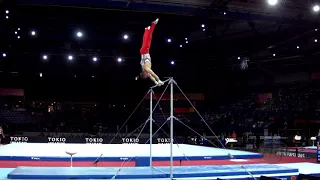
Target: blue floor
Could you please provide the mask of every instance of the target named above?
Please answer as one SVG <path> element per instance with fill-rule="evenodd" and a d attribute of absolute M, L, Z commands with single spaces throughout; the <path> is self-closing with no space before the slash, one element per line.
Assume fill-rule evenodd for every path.
<path fill-rule="evenodd" d="M 130 179 L 153 178 L 168 178 L 170 174 L 170 170 L 169 167 L 131 167 L 121 168 L 121 171 L 117 168 L 84 167 L 72 167 L 74 168 L 66 167 L 18 167 L 8 175 L 8 179 L 71 179 L 69 178 L 78 179 L 109 179 L 115 176 L 118 171 L 117 179 Z M 298 169 L 290 168 L 281 166 L 266 164 L 254 164 L 252 165 L 242 165 L 244 166 L 236 165 L 212 166 L 184 166 L 174 167 L 173 172 L 174 178 L 181 178 L 204 177 L 227 176 L 235 176 L 248 175 L 248 170 L 252 175 L 269 174 L 293 173 L 298 173 Z"/>
<path fill-rule="evenodd" d="M 9 173 L 13 171 L 15 168 L 0 168 L 0 179 L 2 180 L 6 180 Z"/>

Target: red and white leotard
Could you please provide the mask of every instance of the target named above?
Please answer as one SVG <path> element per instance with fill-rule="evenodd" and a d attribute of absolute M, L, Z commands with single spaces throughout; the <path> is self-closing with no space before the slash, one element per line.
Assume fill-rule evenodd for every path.
<path fill-rule="evenodd" d="M 145 29 L 143 37 L 143 41 L 141 49 L 140 48 L 141 59 L 140 63 L 142 67 L 142 69 L 145 63 L 145 62 L 149 61 L 151 64 L 151 58 L 149 52 L 151 46 L 152 36 L 154 29 L 156 25 L 153 21 L 150 26 L 146 28 Z"/>

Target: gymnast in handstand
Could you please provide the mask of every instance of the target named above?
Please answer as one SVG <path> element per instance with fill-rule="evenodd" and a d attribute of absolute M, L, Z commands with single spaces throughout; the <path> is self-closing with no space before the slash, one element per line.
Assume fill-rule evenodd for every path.
<path fill-rule="evenodd" d="M 157 19 L 151 23 L 151 26 L 149 26 L 146 28 L 145 29 L 143 37 L 143 41 L 142 46 L 140 50 L 141 58 L 140 64 L 142 68 L 142 72 L 140 73 L 140 77 L 143 79 L 150 78 L 156 85 L 160 85 L 159 86 L 164 84 L 154 72 L 152 71 L 151 66 L 151 58 L 149 52 L 151 46 L 152 36 L 154 29 L 159 20 L 160 19 Z M 134 79 L 138 80 L 139 76 L 138 76 Z"/>

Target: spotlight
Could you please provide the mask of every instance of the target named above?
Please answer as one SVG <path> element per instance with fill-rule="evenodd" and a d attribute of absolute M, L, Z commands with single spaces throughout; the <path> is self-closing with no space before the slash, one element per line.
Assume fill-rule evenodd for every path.
<path fill-rule="evenodd" d="M 47 60 L 48 56 L 47 58 L 47 55 L 43 55 L 42 59 L 43 58 L 45 60 Z"/>
<path fill-rule="evenodd" d="M 275 57 L 276 55 L 274 52 L 273 56 Z"/>
<path fill-rule="evenodd" d="M 315 39 L 314 42 L 317 42 L 317 39 Z"/>
<path fill-rule="evenodd" d="M 93 79 L 95 76 L 92 76 Z"/>
<path fill-rule="evenodd" d="M 34 35 L 37 33 L 35 31 L 31 31 L 31 35 L 35 36 Z"/>
<path fill-rule="evenodd" d="M 18 39 L 20 39 L 20 36 L 17 36 Z"/>
<path fill-rule="evenodd" d="M 188 41 L 184 42 L 187 44 L 188 44 Z"/>
<path fill-rule="evenodd" d="M 186 42 L 188 39 L 189 38 L 185 38 Z"/>
<path fill-rule="evenodd" d="M 172 66 L 173 65 L 176 63 L 173 61 L 170 62 Z"/>
<path fill-rule="evenodd" d="M 39 75 L 41 78 L 43 74 L 41 73 L 39 73 Z"/>
<path fill-rule="evenodd" d="M 122 58 L 118 58 L 117 60 L 118 62 L 122 62 Z"/>
<path fill-rule="evenodd" d="M 77 32 L 77 36 L 80 37 L 84 36 L 83 35 L 82 32 Z"/>
<path fill-rule="evenodd" d="M 278 2 L 278 0 L 268 0 L 269 5 L 276 5 Z"/>
<path fill-rule="evenodd" d="M 126 41 L 128 39 L 128 35 L 124 35 L 123 37 Z"/>
<path fill-rule="evenodd" d="M 204 32 L 206 29 L 203 29 Z"/>
<path fill-rule="evenodd" d="M 204 28 L 205 26 L 205 24 L 202 24 L 201 27 Z"/>
<path fill-rule="evenodd" d="M 17 31 L 15 31 L 15 34 L 17 34 Z"/>
<path fill-rule="evenodd" d="M 224 12 L 223 15 L 226 15 L 226 12 Z"/>
<path fill-rule="evenodd" d="M 181 48 L 184 46 L 180 45 L 180 49 Z"/>
<path fill-rule="evenodd" d="M 170 38 L 166 40 L 168 41 L 166 42 L 171 43 L 171 39 Z"/>
<path fill-rule="evenodd" d="M 21 28 L 18 28 L 18 32 L 20 29 Z"/>
<path fill-rule="evenodd" d="M 6 10 L 5 13 L 8 14 L 9 14 L 9 10 Z"/>
<path fill-rule="evenodd" d="M 73 58 L 73 56 L 69 55 L 68 58 L 70 60 L 74 59 Z"/>
<path fill-rule="evenodd" d="M 301 47 L 297 46 L 296 48 L 299 49 Z"/>
<path fill-rule="evenodd" d="M 78 76 L 74 75 L 74 79 L 75 78 Z"/>
<path fill-rule="evenodd" d="M 242 58 L 238 57 L 236 58 L 239 60 Z"/>
<path fill-rule="evenodd" d="M 315 29 L 315 31 L 318 31 L 318 29 Z"/>
<path fill-rule="evenodd" d="M 9 19 L 9 16 L 6 16 L 6 19 Z"/>
<path fill-rule="evenodd" d="M 3 53 L 2 56 L 5 57 L 8 55 L 5 53 Z"/>
<path fill-rule="evenodd" d="M 318 12 L 320 9 L 319 5 L 315 5 L 314 7 L 313 5 L 313 10 L 314 12 Z"/>
<path fill-rule="evenodd" d="M 98 59 L 95 57 L 93 57 L 93 61 L 96 62 Z"/>

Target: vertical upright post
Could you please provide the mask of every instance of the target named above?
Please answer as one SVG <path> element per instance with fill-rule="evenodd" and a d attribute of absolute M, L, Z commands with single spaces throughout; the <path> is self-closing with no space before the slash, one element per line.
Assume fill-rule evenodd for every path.
<path fill-rule="evenodd" d="M 169 83 L 170 83 L 170 179 L 172 180 L 173 178 L 173 79 L 171 79 Z"/>
<path fill-rule="evenodd" d="M 151 88 L 149 92 L 150 94 L 150 108 L 149 106 L 150 112 L 149 120 L 150 128 L 150 136 L 149 140 L 150 144 L 150 167 L 152 167 L 152 138 L 153 130 L 152 125 L 153 121 L 152 117 L 153 119 L 152 115 L 153 111 L 153 103 L 152 105 L 153 99 L 152 100 L 153 96 L 153 91 Z"/>
<path fill-rule="evenodd" d="M 73 167 L 73 155 L 71 155 L 70 163 L 70 167 Z"/>

